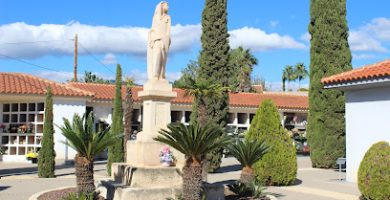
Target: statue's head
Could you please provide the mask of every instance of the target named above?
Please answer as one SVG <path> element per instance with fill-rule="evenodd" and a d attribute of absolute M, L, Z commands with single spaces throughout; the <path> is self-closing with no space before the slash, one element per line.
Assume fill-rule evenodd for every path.
<path fill-rule="evenodd" d="M 156 7 L 155 11 L 155 15 L 160 16 L 164 15 L 162 14 L 167 14 L 169 9 L 168 2 L 165 1 L 161 1 Z"/>

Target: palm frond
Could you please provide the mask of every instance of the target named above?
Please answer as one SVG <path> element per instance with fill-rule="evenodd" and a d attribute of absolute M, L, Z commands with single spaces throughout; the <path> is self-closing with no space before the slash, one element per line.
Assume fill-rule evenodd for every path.
<path fill-rule="evenodd" d="M 198 123 L 191 124 L 187 127 L 181 123 L 179 124 L 175 123 L 173 124 L 169 124 L 167 130 L 163 129 L 159 132 L 160 134 L 154 140 L 168 145 L 182 153 L 187 157 L 191 157 L 200 158 L 200 156 L 205 155 L 210 152 L 221 147 L 226 146 L 231 141 L 226 137 L 222 136 L 222 129 L 209 123 L 202 128 Z"/>
<path fill-rule="evenodd" d="M 263 157 L 269 150 L 269 147 L 264 143 L 266 142 L 253 141 L 245 140 L 245 142 L 239 140 L 237 144 L 230 145 L 228 148 L 230 153 L 240 162 L 243 167 L 247 167 L 246 166 L 250 167 Z"/>
<path fill-rule="evenodd" d="M 108 147 L 116 143 L 117 142 L 121 142 L 120 138 L 124 136 L 119 134 L 114 135 L 110 134 L 110 127 L 97 133 L 93 127 L 93 113 L 91 113 L 87 116 L 84 114 L 81 118 L 79 115 L 75 114 L 73 118 L 72 125 L 69 120 L 64 118 L 64 125 L 59 128 L 64 136 L 67 140 L 67 142 L 63 141 L 63 143 L 74 149 L 76 151 L 82 156 L 86 157 L 87 159 L 91 159 L 98 154 L 103 151 Z"/>

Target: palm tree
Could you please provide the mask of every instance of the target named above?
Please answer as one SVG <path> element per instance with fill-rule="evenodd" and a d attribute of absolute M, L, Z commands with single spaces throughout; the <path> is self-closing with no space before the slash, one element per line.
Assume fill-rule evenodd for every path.
<path fill-rule="evenodd" d="M 296 73 L 293 67 L 294 66 L 288 65 L 287 65 L 284 70 L 283 73 L 282 80 L 284 83 L 287 79 L 288 85 L 287 89 L 289 90 L 290 89 L 289 86 L 290 81 L 295 81 L 297 78 Z"/>
<path fill-rule="evenodd" d="M 285 83 L 288 78 L 288 74 L 287 74 L 286 70 L 283 70 L 282 77 L 282 91 L 285 92 L 286 90 Z"/>
<path fill-rule="evenodd" d="M 94 193 L 95 190 L 93 170 L 94 166 L 93 162 L 96 155 L 103 151 L 108 147 L 116 143 L 121 141 L 120 138 L 123 135 L 115 134 L 116 135 L 109 134 L 109 128 L 97 133 L 95 131 L 93 128 L 93 115 L 94 114 L 90 113 L 87 118 L 85 114 L 81 117 L 76 114 L 74 115 L 72 125 L 69 120 L 64 118 L 64 126 L 59 127 L 62 133 L 67 140 L 65 144 L 74 149 L 77 153 L 75 157 L 75 171 L 76 176 L 77 188 L 79 194 L 89 194 Z"/>
<path fill-rule="evenodd" d="M 197 123 L 193 123 L 188 126 L 181 124 L 168 124 L 168 130 L 161 130 L 159 135 L 153 140 L 169 145 L 185 155 L 186 160 L 183 169 L 183 191 L 184 199 L 189 200 L 200 200 L 201 196 L 202 176 L 202 157 L 213 150 L 221 148 L 230 143 L 230 141 L 227 137 L 221 136 L 223 130 L 218 126 L 208 123 L 203 127 Z"/>
<path fill-rule="evenodd" d="M 264 142 L 253 141 L 245 140 L 245 142 L 239 141 L 235 144 L 231 145 L 228 147 L 229 151 L 241 164 L 243 168 L 241 174 L 240 178 L 240 182 L 245 184 L 248 185 L 254 180 L 254 170 L 252 166 L 258 161 L 268 152 L 269 148 Z"/>
<path fill-rule="evenodd" d="M 213 96 L 221 96 L 223 92 L 223 91 L 229 89 L 226 87 L 222 87 L 221 85 L 217 84 L 210 84 L 209 82 L 205 81 L 194 80 L 193 78 L 188 78 L 187 81 L 186 85 L 181 88 L 185 90 L 185 95 L 188 96 L 193 96 L 195 99 L 194 103 L 197 103 L 197 109 L 193 111 L 196 113 L 197 119 L 192 121 L 197 121 L 201 125 L 199 126 L 204 126 L 207 122 L 208 119 L 207 114 L 207 98 Z"/>
<path fill-rule="evenodd" d="M 246 90 L 248 88 L 250 88 L 251 84 L 250 75 L 253 70 L 253 67 L 258 64 L 258 62 L 256 58 L 251 54 L 250 49 L 245 49 L 241 46 L 232 50 L 230 53 L 229 61 L 231 65 L 232 65 L 235 71 L 235 74 L 237 77 L 236 83 L 233 83 L 234 86 L 237 87 L 237 92 L 242 92 Z"/>
<path fill-rule="evenodd" d="M 297 63 L 295 66 L 295 70 L 296 74 L 299 84 L 299 90 L 300 88 L 300 84 L 301 80 L 305 79 L 309 74 L 307 70 L 306 69 L 306 65 L 305 67 L 304 63 Z"/>

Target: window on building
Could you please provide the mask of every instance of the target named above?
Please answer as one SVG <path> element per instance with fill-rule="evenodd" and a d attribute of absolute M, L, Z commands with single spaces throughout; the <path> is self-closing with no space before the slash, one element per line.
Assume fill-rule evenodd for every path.
<path fill-rule="evenodd" d="M 185 122 L 188 123 L 190 122 L 191 111 L 185 111 Z"/>
<path fill-rule="evenodd" d="M 182 111 L 171 111 L 171 121 L 172 123 L 177 122 L 181 122 L 182 118 Z"/>
<path fill-rule="evenodd" d="M 255 115 L 256 114 L 252 113 L 250 114 L 249 115 L 249 123 L 252 123 L 252 121 Z"/>
<path fill-rule="evenodd" d="M 234 123 L 235 115 L 235 113 L 228 113 L 228 116 L 227 123 L 230 124 Z"/>
<path fill-rule="evenodd" d="M 248 119 L 248 114 L 246 113 L 239 113 L 237 114 L 238 124 L 246 124 L 246 123 Z"/>
<path fill-rule="evenodd" d="M 140 122 L 140 109 L 133 109 L 132 118 L 132 122 L 136 124 L 139 124 Z"/>

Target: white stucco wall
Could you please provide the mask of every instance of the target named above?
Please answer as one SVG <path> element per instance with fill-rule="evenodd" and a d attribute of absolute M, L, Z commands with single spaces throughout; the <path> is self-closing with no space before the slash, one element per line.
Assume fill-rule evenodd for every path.
<path fill-rule="evenodd" d="M 386 141 L 390 142 L 390 125 L 389 121 L 390 107 L 390 87 L 381 88 L 346 91 L 346 140 L 347 176 L 347 181 L 352 182 L 357 182 L 357 174 L 360 163 L 366 152 L 371 146 L 373 144 L 379 141 Z"/>
<path fill-rule="evenodd" d="M 95 123 L 97 123 L 99 121 L 104 121 L 111 125 L 112 121 L 112 103 L 88 103 L 88 107 L 89 106 L 93 107 L 93 111 L 95 115 Z"/>
<path fill-rule="evenodd" d="M 54 98 L 53 103 L 53 111 L 54 117 L 53 121 L 55 125 L 62 126 L 63 124 L 63 118 L 68 118 L 66 119 L 72 120 L 75 113 L 81 116 L 85 113 L 86 109 L 86 99 L 72 99 L 58 98 Z M 75 151 L 61 142 L 66 140 L 57 126 L 55 126 L 55 135 L 54 137 L 55 143 L 56 159 L 63 159 L 67 160 L 69 159 L 73 159 L 76 153 Z"/>

